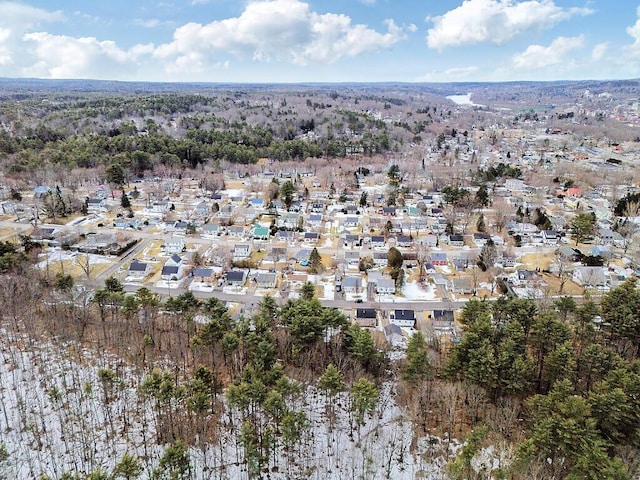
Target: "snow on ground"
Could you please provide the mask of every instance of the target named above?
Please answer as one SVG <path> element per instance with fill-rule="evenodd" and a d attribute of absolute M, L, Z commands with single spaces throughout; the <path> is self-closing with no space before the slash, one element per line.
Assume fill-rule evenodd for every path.
<path fill-rule="evenodd" d="M 246 295 L 247 293 L 247 287 L 243 287 L 231 286 L 228 285 L 223 287 L 222 291 L 227 294 L 242 295 Z"/>
<path fill-rule="evenodd" d="M 37 265 L 38 268 L 42 269 L 46 268 L 56 262 L 73 261 L 77 263 L 77 259 L 78 253 L 59 249 L 51 249 L 40 256 L 45 256 L 45 260 L 40 261 Z M 105 256 L 93 254 L 88 254 L 90 265 L 101 264 L 107 264 L 112 262 L 112 260 Z M 84 263 L 86 254 L 80 254 L 82 258 L 82 262 Z"/>
<path fill-rule="evenodd" d="M 187 289 L 191 291 L 209 292 L 213 292 L 214 287 L 212 283 L 208 282 L 206 282 L 192 281 Z"/>
<path fill-rule="evenodd" d="M 6 341 L 0 352 L 0 442 L 7 450 L 8 458 L 2 462 L 2 478 L 60 478 L 67 472 L 83 477 L 95 470 L 110 471 L 125 453 L 139 457 L 143 467 L 142 480 L 150 479 L 168 445 L 156 443 L 156 426 L 165 412 L 155 410 L 155 399 L 140 394 L 140 386 L 148 371 L 135 372 L 116 359 L 103 355 L 99 358 L 73 345 L 41 344 L 2 333 Z M 413 438 L 414 430 L 403 411 L 396 405 L 391 383 L 380 387 L 379 400 L 375 413 L 366 417 L 362 425 L 357 425 L 349 410 L 351 400 L 345 391 L 334 398 L 328 398 L 312 386 L 305 387 L 303 395 L 293 401 L 292 408 L 305 413 L 310 425 L 303 441 L 291 452 L 279 445 L 270 459 L 269 470 L 271 480 L 302 478 L 313 480 L 340 480 L 350 478 L 409 480 L 417 478 L 444 480 L 445 449 L 453 454 L 460 445 L 454 441 L 449 443 L 437 437 Z M 225 424 L 219 429 L 220 442 L 189 448 L 190 480 L 229 479 L 248 480 L 240 438 L 241 414 L 233 409 L 223 416 Z M 101 381 L 99 369 L 107 369 L 115 375 L 113 382 Z M 329 423 L 329 409 L 334 410 Z"/>
<path fill-rule="evenodd" d="M 406 300 L 434 300 L 437 298 L 435 294 L 435 288 L 430 285 L 426 290 L 422 287 L 416 282 L 406 282 L 402 288 L 402 292 Z"/>

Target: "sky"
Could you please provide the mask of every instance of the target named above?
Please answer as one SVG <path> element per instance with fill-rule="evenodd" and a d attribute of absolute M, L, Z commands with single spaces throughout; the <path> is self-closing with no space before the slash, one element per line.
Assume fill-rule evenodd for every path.
<path fill-rule="evenodd" d="M 640 0 L 209 0 L 115 0 L 103 1 L 69 0 L 54 2 L 46 0 L 0 2 L 0 77 L 21 77 L 169 82 L 294 83 L 305 82 L 442 82 L 544 80 L 626 79 L 640 77 Z"/>

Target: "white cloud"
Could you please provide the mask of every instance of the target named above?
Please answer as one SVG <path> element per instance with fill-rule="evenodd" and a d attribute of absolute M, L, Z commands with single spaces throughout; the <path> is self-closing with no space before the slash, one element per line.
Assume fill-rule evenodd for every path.
<path fill-rule="evenodd" d="M 603 42 L 605 43 L 600 43 L 594 46 L 592 50 L 592 60 L 596 61 L 596 62 L 601 60 L 606 57 L 605 56 L 610 46 L 608 42 Z"/>
<path fill-rule="evenodd" d="M 626 33 L 634 39 L 634 43 L 626 46 L 626 50 L 635 57 L 640 57 L 640 6 L 639 6 L 636 13 L 639 18 L 637 20 L 635 24 L 626 28 Z"/>
<path fill-rule="evenodd" d="M 152 52 L 152 46 L 138 45 L 128 50 L 120 49 L 113 41 L 99 41 L 93 37 L 77 38 L 61 35 L 54 35 L 44 32 L 36 32 L 23 35 L 25 42 L 36 44 L 33 53 L 35 57 L 34 62 L 24 68 L 23 73 L 30 76 L 53 78 L 112 78 L 114 69 L 124 72 L 135 70 L 139 58 Z"/>
<path fill-rule="evenodd" d="M 237 56 L 265 62 L 275 60 L 301 65 L 313 63 L 331 63 L 345 57 L 350 57 L 387 48 L 406 38 L 407 32 L 415 30 L 415 26 L 400 27 L 391 20 L 386 21 L 387 31 L 382 33 L 360 24 L 352 24 L 349 16 L 334 13 L 320 14 L 310 10 L 309 4 L 298 0 L 261 0 L 249 3 L 240 16 L 212 22 L 208 24 L 190 23 L 179 28 L 174 32 L 173 41 L 159 46 L 155 52 L 155 57 L 169 61 L 184 61 L 189 58 L 197 58 L 197 62 L 213 60 L 216 54 L 230 53 Z"/>
<path fill-rule="evenodd" d="M 521 34 L 534 30 L 549 28 L 560 21 L 568 19 L 576 15 L 589 15 L 594 11 L 588 8 L 565 8 L 555 5 L 554 0 L 532 0 L 520 2 L 513 0 L 465 0 L 461 6 L 447 12 L 441 16 L 426 18 L 435 25 L 427 31 L 427 43 L 429 47 L 440 50 L 447 47 L 466 45 L 484 42 L 491 42 L 497 44 L 502 44 Z"/>
<path fill-rule="evenodd" d="M 552 65 L 556 65 L 567 62 L 566 55 L 573 51 L 583 47 L 585 42 L 585 36 L 581 35 L 576 37 L 558 37 L 547 47 L 540 45 L 531 45 L 523 52 L 517 55 L 513 59 L 513 65 L 517 68 L 531 70 L 543 68 Z"/>
<path fill-rule="evenodd" d="M 50 78 L 117 78 L 121 79 L 160 78 L 164 73 L 168 79 L 193 79 L 193 73 L 202 73 L 201 78 L 206 78 L 217 71 L 230 69 L 230 56 L 257 62 L 283 62 L 296 65 L 325 64 L 389 48 L 417 29 L 415 25 L 399 26 L 392 20 L 386 20 L 384 28 L 379 31 L 362 24 L 354 24 L 348 15 L 333 13 L 320 14 L 303 0 L 254 0 L 249 2 L 239 16 L 215 21 L 207 24 L 189 23 L 175 29 L 171 40 L 162 44 L 138 44 L 127 49 L 114 41 L 90 37 L 76 37 L 48 32 L 40 26 L 47 22 L 65 21 L 61 12 L 51 12 L 10 2 L 0 2 L 0 76 L 32 76 Z M 131 21 L 140 27 L 151 28 L 168 25 L 156 19 L 139 19 Z"/>
<path fill-rule="evenodd" d="M 51 12 L 24 4 L 13 2 L 0 2 L 0 26 L 7 26 L 15 30 L 23 31 L 30 28 L 47 23 L 59 22 L 65 19 L 64 15 L 59 11 Z"/>

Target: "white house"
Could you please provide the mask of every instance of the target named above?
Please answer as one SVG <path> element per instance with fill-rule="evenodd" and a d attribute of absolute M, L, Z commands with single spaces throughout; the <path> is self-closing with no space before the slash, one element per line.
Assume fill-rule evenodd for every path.
<path fill-rule="evenodd" d="M 172 237 L 166 239 L 165 244 L 165 251 L 170 254 L 181 253 L 185 248 L 185 243 L 183 238 L 179 237 Z"/>
<path fill-rule="evenodd" d="M 354 295 L 360 293 L 362 290 L 362 278 L 359 276 L 346 276 L 343 280 L 342 287 L 345 293 L 354 294 Z"/>
<path fill-rule="evenodd" d="M 136 259 L 134 259 L 131 263 L 128 270 L 128 276 L 140 278 L 146 276 L 149 270 L 149 265 L 145 263 L 141 262 Z"/>
<path fill-rule="evenodd" d="M 396 289 L 394 279 L 381 278 L 376 281 L 376 290 L 378 294 L 395 294 Z"/>
<path fill-rule="evenodd" d="M 232 255 L 234 260 L 241 260 L 246 259 L 250 257 L 252 248 L 250 244 L 238 244 L 234 246 Z"/>
<path fill-rule="evenodd" d="M 574 269 L 572 278 L 574 282 L 584 287 L 604 287 L 608 286 L 607 272 L 604 267 L 590 266 L 582 266 Z"/>
<path fill-rule="evenodd" d="M 403 327 L 410 328 L 414 328 L 416 323 L 416 319 L 414 310 L 395 309 L 389 312 L 389 321 L 393 324 Z"/>
<path fill-rule="evenodd" d="M 257 276 L 257 281 L 256 281 L 258 288 L 265 288 L 263 289 L 271 288 L 275 288 L 277 283 L 277 273 L 265 272 L 267 273 L 259 273 Z"/>

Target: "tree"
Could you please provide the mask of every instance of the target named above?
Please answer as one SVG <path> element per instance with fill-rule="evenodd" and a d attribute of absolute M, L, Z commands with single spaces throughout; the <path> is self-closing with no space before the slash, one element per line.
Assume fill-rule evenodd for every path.
<path fill-rule="evenodd" d="M 573 218 L 571 222 L 571 233 L 574 235 L 576 246 L 582 242 L 593 237 L 595 226 L 595 216 L 589 213 L 580 213 Z"/>
<path fill-rule="evenodd" d="M 296 189 L 293 183 L 289 180 L 285 181 L 280 188 L 280 196 L 287 209 L 291 206 Z"/>
<path fill-rule="evenodd" d="M 73 277 L 69 274 L 65 274 L 61 272 L 58 272 L 55 277 L 55 281 L 54 284 L 56 288 L 63 291 L 68 292 L 73 288 L 74 282 Z"/>
<path fill-rule="evenodd" d="M 109 165 L 105 170 L 106 179 L 107 183 L 113 187 L 120 187 L 124 185 L 126 178 L 124 169 L 119 163 L 115 162 Z"/>
<path fill-rule="evenodd" d="M 397 248 L 391 247 L 387 254 L 387 265 L 393 269 L 398 269 L 402 267 L 403 261 L 403 257 L 401 252 Z"/>
<path fill-rule="evenodd" d="M 618 348 L 619 353 L 625 353 L 627 345 L 633 346 L 633 350 L 632 354 L 636 356 L 640 356 L 640 292 L 637 287 L 637 281 L 632 278 L 627 280 L 621 285 L 613 289 L 604 295 L 601 301 L 601 315 L 610 333 Z"/>
<path fill-rule="evenodd" d="M 129 454 L 124 454 L 119 462 L 115 466 L 112 472 L 113 479 L 133 480 L 137 478 L 142 474 L 143 470 L 142 466 L 138 458 Z"/>
<path fill-rule="evenodd" d="M 309 259 L 309 271 L 314 274 L 320 273 L 323 269 L 322 259 L 316 247 L 314 247 L 310 254 Z"/>
<path fill-rule="evenodd" d="M 361 194 L 359 202 L 359 205 L 362 207 L 366 207 L 367 205 L 367 203 L 368 195 L 366 191 L 363 191 Z"/>
<path fill-rule="evenodd" d="M 536 395 L 527 401 L 527 405 L 531 412 L 531 425 L 527 438 L 518 448 L 518 457 L 520 466 L 523 470 L 534 461 L 538 461 L 545 470 L 541 478 L 596 479 L 605 478 L 615 480 L 620 480 L 629 478 L 624 466 L 619 459 L 610 457 L 608 452 L 609 444 L 599 434 L 596 421 L 591 415 L 591 409 L 588 403 L 583 397 L 572 394 L 572 387 L 568 379 L 557 383 L 549 395 Z"/>
<path fill-rule="evenodd" d="M 365 424 L 365 416 L 374 412 L 375 409 L 378 402 L 378 391 L 374 384 L 369 380 L 363 377 L 358 380 L 351 388 L 351 393 L 352 403 L 351 410 L 355 415 L 355 421 L 356 425 L 361 426 Z"/>
<path fill-rule="evenodd" d="M 486 207 L 489 205 L 490 201 L 489 194 L 487 188 L 485 184 L 482 184 L 476 193 L 475 198 L 476 203 L 481 206 Z"/>
<path fill-rule="evenodd" d="M 486 225 L 484 215 L 481 213 L 478 218 L 477 222 L 476 223 L 476 228 L 478 232 L 486 232 Z"/>
<path fill-rule="evenodd" d="M 131 203 L 127 194 L 123 191 L 121 195 L 121 207 L 124 209 L 128 209 L 131 207 Z"/>
<path fill-rule="evenodd" d="M 163 455 L 160 459 L 158 466 L 153 472 L 152 478 L 155 480 L 186 480 L 190 478 L 190 461 L 187 446 L 180 440 L 178 440 L 167 447 Z"/>
<path fill-rule="evenodd" d="M 490 238 L 483 246 L 481 250 L 477 260 L 477 264 L 483 271 L 487 271 L 488 269 L 492 268 L 496 260 L 497 256 L 497 250 L 495 244 Z"/>
<path fill-rule="evenodd" d="M 389 185 L 393 187 L 397 187 L 399 184 L 400 178 L 400 174 L 399 165 L 395 164 L 391 166 L 390 167 L 387 172 L 387 176 L 389 181 Z"/>
<path fill-rule="evenodd" d="M 406 355 L 406 361 L 402 370 L 402 378 L 409 383 L 416 386 L 433 375 L 433 368 L 430 363 L 424 337 L 421 332 L 416 332 L 411 337 L 408 343 Z"/>

